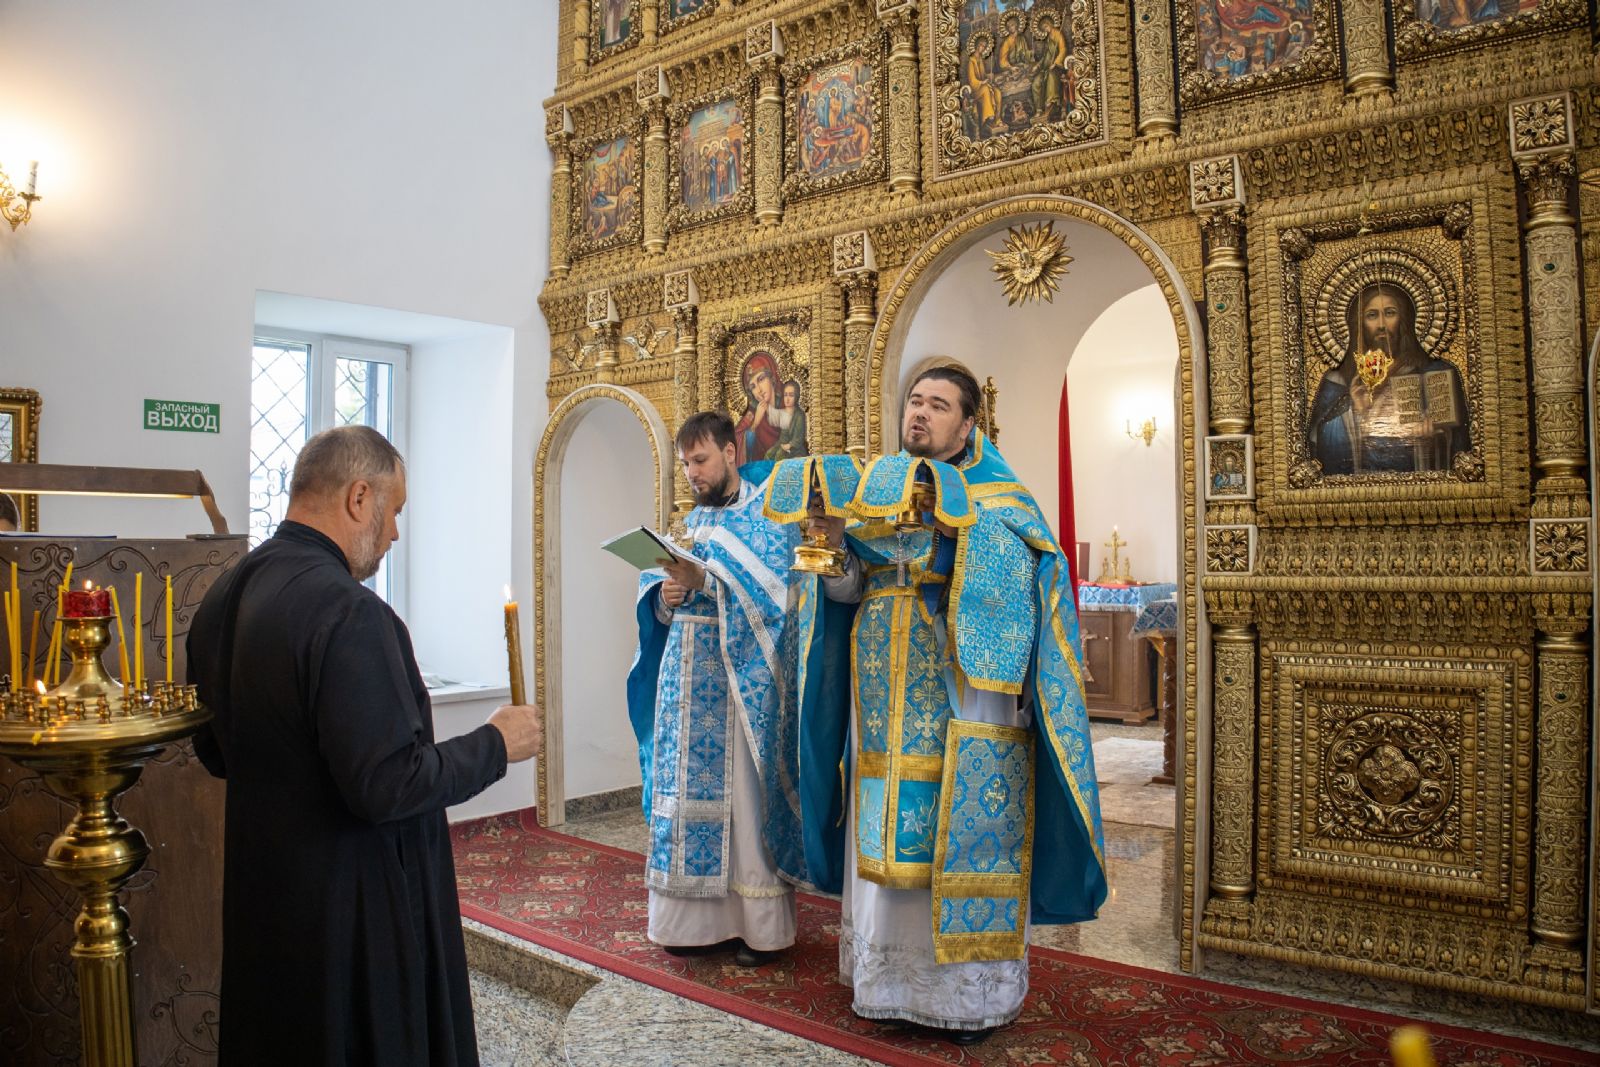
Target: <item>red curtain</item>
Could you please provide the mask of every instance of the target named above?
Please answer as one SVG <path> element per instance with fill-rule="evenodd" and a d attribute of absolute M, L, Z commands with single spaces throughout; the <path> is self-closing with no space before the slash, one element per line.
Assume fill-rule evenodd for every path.
<path fill-rule="evenodd" d="M 1070 564 L 1073 594 L 1076 608 L 1078 595 L 1077 581 L 1087 577 L 1077 573 L 1078 565 L 1078 556 L 1073 489 L 1068 394 L 1067 381 L 1064 373 L 1061 393 L 1059 415 L 1059 526 L 1058 530 L 1059 540 Z"/>

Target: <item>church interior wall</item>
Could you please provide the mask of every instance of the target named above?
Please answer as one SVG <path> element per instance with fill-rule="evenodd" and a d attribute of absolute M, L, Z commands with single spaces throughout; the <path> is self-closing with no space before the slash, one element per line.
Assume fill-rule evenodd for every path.
<path fill-rule="evenodd" d="M 1157 286 L 1137 289 L 1110 306 L 1095 319 L 1073 351 L 1067 368 L 1077 537 L 1090 545 L 1089 579 L 1099 574 L 1113 526 L 1127 545 L 1121 552 L 1133 562 L 1132 574 L 1141 581 L 1179 582 L 1179 541 L 1174 386 L 1178 350 L 1170 315 Z M 1150 443 L 1127 436 L 1130 423 L 1136 434 L 1145 418 L 1155 418 L 1158 431 Z"/>
<path fill-rule="evenodd" d="M 974 244 L 945 265 L 917 301 L 906 332 L 886 410 L 897 410 L 913 378 L 931 358 L 944 355 L 961 360 L 983 380 L 994 377 L 1003 452 L 1055 530 L 1059 520 L 1059 381 L 1066 374 L 1072 398 L 1075 499 L 1079 539 L 1090 542 L 1092 577 L 1099 565 L 1100 545 L 1117 525 L 1145 580 L 1176 581 L 1178 576 L 1173 378 L 1178 352 L 1171 316 L 1158 289 L 1150 284 L 1150 271 L 1111 234 L 1092 225 L 1058 222 L 1080 267 L 1073 281 L 1072 299 L 1010 306 L 993 280 L 993 262 L 983 243 Z M 1164 429 L 1150 446 L 1127 438 L 1124 422 L 1131 419 L 1135 427 L 1150 416 Z M 885 434 L 892 442 L 897 428 L 889 423 Z"/>
<path fill-rule="evenodd" d="M 424 660 L 440 660 L 439 673 L 503 688 L 506 676 L 499 606 L 507 582 L 525 605 L 532 603 L 532 466 L 544 419 L 549 338 L 534 301 L 548 265 L 548 161 L 539 137 L 540 101 L 555 85 L 557 5 L 489 1 L 441 22 L 437 7 L 412 0 L 320 3 L 96 5 L 93 13 L 30 0 L 6 6 L 0 161 L 14 178 L 38 158 L 40 200 L 31 221 L 0 249 L 0 385 L 33 388 L 42 395 L 41 462 L 200 468 L 233 530 L 247 528 L 251 341 L 258 291 L 305 295 L 362 307 L 449 318 L 499 333 L 497 353 L 451 349 L 443 337 L 415 345 L 411 427 L 413 463 L 411 621 Z M 56 498 L 42 502 L 43 530 L 178 537 L 205 527 L 194 502 Z M 141 427 L 144 398 L 220 403 L 220 433 L 161 433 Z M 479 724 L 494 701 L 440 706 L 442 735 Z M 499 783 L 500 809 L 526 806 L 533 795 L 529 777 Z M 435 476 L 441 461 L 460 465 L 453 486 Z"/>
<path fill-rule="evenodd" d="M 558 562 L 564 611 L 548 624 L 561 627 L 559 676 L 551 679 L 560 685 L 564 726 L 566 797 L 575 798 L 641 784 L 637 745 L 627 715 L 625 684 L 636 628 L 637 572 L 597 548 L 601 542 L 638 525 L 656 526 L 656 464 L 648 437 L 632 411 L 619 403 L 598 400 L 575 412 L 561 463 Z"/>

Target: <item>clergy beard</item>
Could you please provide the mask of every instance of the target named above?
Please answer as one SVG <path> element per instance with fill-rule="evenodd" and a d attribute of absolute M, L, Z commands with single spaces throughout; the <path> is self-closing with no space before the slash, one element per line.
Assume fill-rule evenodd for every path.
<path fill-rule="evenodd" d="M 362 533 L 356 544 L 352 546 L 348 562 L 352 574 L 358 582 L 363 582 L 375 575 L 388 547 L 384 542 L 387 501 L 380 496 L 375 502 L 377 506 L 372 522 Z"/>
<path fill-rule="evenodd" d="M 722 480 L 716 485 L 696 494 L 696 501 L 699 506 L 720 507 L 728 506 L 736 492 L 732 488 L 735 476 L 734 472 L 730 469 L 725 474 Z"/>

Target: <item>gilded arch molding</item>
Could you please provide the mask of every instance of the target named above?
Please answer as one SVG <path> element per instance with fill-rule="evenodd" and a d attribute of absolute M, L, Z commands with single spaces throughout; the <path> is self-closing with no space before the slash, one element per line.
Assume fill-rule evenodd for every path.
<path fill-rule="evenodd" d="M 672 470 L 662 462 L 669 453 L 669 433 L 660 415 L 648 398 L 633 390 L 609 384 L 594 384 L 580 387 L 564 398 L 552 413 L 539 442 L 534 465 L 533 497 L 534 501 L 533 542 L 535 701 L 545 714 L 544 751 L 539 758 L 536 805 L 540 824 L 550 826 L 563 824 L 565 807 L 563 739 L 564 713 L 560 699 L 561 664 L 560 629 L 549 624 L 559 617 L 561 611 L 559 513 L 559 475 L 569 441 L 585 410 L 598 403 L 615 402 L 627 408 L 640 423 L 650 447 L 654 469 L 654 506 L 658 527 L 665 529 L 670 520 Z"/>
<path fill-rule="evenodd" d="M 1206 885 L 1206 850 L 1195 846 L 1209 837 L 1210 641 L 1203 617 L 1204 603 L 1200 594 L 1198 548 L 1204 535 L 1204 515 L 1199 503 L 1197 427 L 1205 426 L 1205 377 L 1203 337 L 1198 311 L 1176 267 L 1159 246 L 1131 222 L 1092 203 L 1063 195 L 1032 195 L 996 201 L 955 220 L 916 251 L 882 295 L 878 320 L 872 335 L 865 366 L 848 372 L 864 374 L 868 455 L 882 452 L 885 383 L 896 379 L 911 318 L 938 275 L 983 235 L 1021 217 L 1045 215 L 1086 223 L 1108 231 L 1138 256 L 1160 289 L 1172 315 L 1179 348 L 1180 421 L 1183 441 L 1179 452 L 1180 489 L 1183 682 L 1180 690 L 1181 738 L 1183 768 L 1180 787 L 1180 960 L 1184 970 L 1197 970 L 1196 939 L 1200 889 Z"/>

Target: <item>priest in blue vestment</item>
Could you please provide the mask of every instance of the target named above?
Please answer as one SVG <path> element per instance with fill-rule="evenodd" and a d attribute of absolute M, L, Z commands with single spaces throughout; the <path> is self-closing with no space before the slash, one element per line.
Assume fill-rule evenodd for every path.
<path fill-rule="evenodd" d="M 736 941 L 738 962 L 755 967 L 795 940 L 794 885 L 817 885 L 806 857 L 828 852 L 823 842 L 808 847 L 801 824 L 800 723 L 802 700 L 795 619 L 802 598 L 815 595 L 815 580 L 790 572 L 799 531 L 763 517 L 761 485 L 735 468 L 734 423 L 722 413 L 703 412 L 686 419 L 677 436 L 679 456 L 698 505 L 684 520 L 695 562 L 677 561 L 641 575 L 638 605 L 639 647 L 628 681 L 629 714 L 639 746 L 649 844 L 646 864 L 649 939 L 679 953 Z M 746 466 L 746 475 L 765 465 Z"/>
<path fill-rule="evenodd" d="M 858 605 L 851 635 L 853 708 L 848 749 L 849 796 L 840 952 L 841 979 L 854 989 L 853 1009 L 866 1018 L 904 1021 L 941 1029 L 959 1043 L 970 1043 L 1018 1017 L 1027 991 L 1028 924 L 1092 920 L 1107 893 L 1098 800 L 1078 653 L 1080 645 L 1068 565 L 1034 500 L 975 424 L 980 394 L 970 374 L 948 367 L 927 371 L 912 385 L 903 419 L 903 452 L 869 464 L 852 507 L 856 521 L 830 520 L 830 538 L 849 550 L 843 577 L 821 579 L 828 599 Z M 911 531 L 892 522 L 919 473 L 931 477 L 938 494 L 926 528 Z"/>

